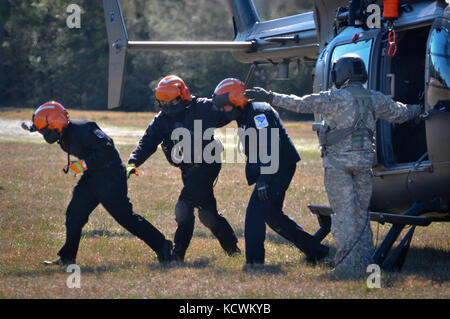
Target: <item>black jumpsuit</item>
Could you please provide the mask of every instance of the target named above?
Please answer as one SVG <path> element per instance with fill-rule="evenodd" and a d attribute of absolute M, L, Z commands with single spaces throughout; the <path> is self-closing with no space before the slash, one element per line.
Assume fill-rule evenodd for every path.
<path fill-rule="evenodd" d="M 210 143 L 215 141 L 213 136 L 206 140 L 202 140 L 205 130 L 224 126 L 230 122 L 222 113 L 214 108 L 211 99 L 193 97 L 190 105 L 179 116 L 169 116 L 161 112 L 151 122 L 136 148 L 130 156 L 128 163 L 135 164 L 137 168 L 148 159 L 157 149 L 160 144 L 169 163 L 180 168 L 183 185 L 175 210 L 175 218 L 178 225 L 174 240 L 175 245 L 173 257 L 177 260 L 183 260 L 193 234 L 194 226 L 194 208 L 198 208 L 199 219 L 213 234 L 218 240 L 224 250 L 230 255 L 239 251 L 237 247 L 237 239 L 233 230 L 228 222 L 217 210 L 217 205 L 213 190 L 214 184 L 221 169 L 221 161 L 208 163 L 202 158 L 198 160 L 198 154 L 191 150 L 191 157 L 179 163 L 174 161 L 172 157 L 172 151 L 179 141 L 171 138 L 175 129 L 181 128 L 190 131 L 191 145 L 194 146 L 196 137 L 202 139 L 201 151 Z M 195 136 L 195 121 L 201 124 L 201 130 L 197 131 L 202 135 Z"/>
<path fill-rule="evenodd" d="M 296 163 L 300 161 L 300 157 L 277 112 L 266 103 L 248 103 L 244 109 L 243 113 L 237 122 L 242 134 L 246 131 L 256 130 L 257 141 L 249 141 L 251 134 L 246 134 L 239 137 L 244 144 L 244 152 L 247 157 L 246 170 L 246 176 L 249 186 L 259 181 L 268 185 L 269 200 L 263 201 L 258 198 L 256 186 L 249 201 L 246 212 L 245 229 L 246 263 L 251 264 L 263 264 L 265 256 L 264 244 L 266 231 L 266 223 L 277 233 L 292 243 L 308 256 L 314 255 L 320 244 L 313 236 L 306 232 L 293 220 L 282 211 L 286 192 L 293 177 L 296 169 Z M 275 159 L 274 152 L 278 151 L 278 169 L 270 174 L 261 174 L 261 167 L 275 165 L 272 161 L 268 162 L 262 161 L 260 147 L 265 147 L 264 153 Z M 272 144 L 272 128 L 278 135 L 278 150 Z M 251 154 L 251 143 L 256 143 L 255 154 Z M 266 135 L 260 134 L 264 130 Z"/>
<path fill-rule="evenodd" d="M 88 169 L 82 176 L 73 190 L 73 195 L 66 212 L 66 242 L 57 254 L 62 258 L 75 261 L 80 241 L 82 228 L 88 221 L 89 215 L 100 203 L 120 225 L 142 240 L 157 253 L 162 250 L 165 239 L 164 235 L 143 217 L 133 212 L 132 205 L 127 194 L 127 184 L 126 171 L 112 139 L 103 132 L 94 122 L 70 120 L 68 126 L 63 132 L 63 136 L 58 142 L 64 151 L 85 161 Z"/>

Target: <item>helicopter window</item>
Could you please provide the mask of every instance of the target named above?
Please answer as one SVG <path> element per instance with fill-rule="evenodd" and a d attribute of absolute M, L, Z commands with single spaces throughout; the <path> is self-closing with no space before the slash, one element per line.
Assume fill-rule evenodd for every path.
<path fill-rule="evenodd" d="M 442 110 L 450 111 L 450 41 L 449 34 L 450 24 L 448 21 L 446 26 L 437 27 L 431 31 L 429 39 L 430 51 L 427 57 L 427 62 L 428 66 L 427 73 L 426 93 L 427 106 L 431 108 L 438 108 Z"/>
<path fill-rule="evenodd" d="M 257 0 L 253 0 L 254 5 L 258 12 L 258 16 L 260 17 L 261 21 L 268 21 L 270 20 L 298 14 L 313 11 L 314 7 L 313 1 L 309 0 L 305 1 L 289 0 L 279 1 Z"/>
<path fill-rule="evenodd" d="M 330 68 L 329 72 L 331 73 L 331 65 L 339 58 L 347 53 L 351 53 L 359 55 L 363 60 L 365 64 L 366 68 L 367 74 L 369 74 L 368 66 L 369 66 L 370 55 L 372 43 L 372 40 L 368 40 L 364 41 L 354 42 L 338 46 L 335 47 L 331 58 Z M 329 87 L 333 86 L 332 85 L 331 80 L 331 74 L 329 77 Z M 367 89 L 367 81 L 364 85 Z"/>

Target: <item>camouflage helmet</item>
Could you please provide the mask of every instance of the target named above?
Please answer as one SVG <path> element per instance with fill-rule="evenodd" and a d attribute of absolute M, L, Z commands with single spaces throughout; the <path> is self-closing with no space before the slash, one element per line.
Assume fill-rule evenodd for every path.
<path fill-rule="evenodd" d="M 358 82 L 365 83 L 367 79 L 367 74 L 364 62 L 361 57 L 355 54 L 346 54 L 341 57 L 334 62 L 331 73 L 332 81 L 338 89 L 347 82 Z"/>

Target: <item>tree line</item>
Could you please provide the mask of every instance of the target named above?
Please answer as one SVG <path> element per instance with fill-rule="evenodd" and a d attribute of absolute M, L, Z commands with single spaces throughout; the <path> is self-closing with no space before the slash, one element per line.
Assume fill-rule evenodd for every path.
<path fill-rule="evenodd" d="M 71 1 L 53 0 L 0 0 L 0 106 L 35 107 L 50 99 L 58 100 L 69 108 L 90 109 L 106 109 L 107 99 L 108 58 L 109 53 L 102 1 L 75 0 Z M 128 54 L 123 103 L 119 110 L 130 111 L 158 111 L 153 89 L 164 75 L 176 74 L 183 78 L 193 95 L 209 97 L 218 83 L 226 77 L 235 77 L 244 80 L 250 66 L 235 61 L 230 52 L 193 52 L 133 52 Z M 230 11 L 226 0 L 156 0 L 152 1 L 138 0 L 121 0 L 121 6 L 129 38 L 135 40 L 232 40 L 234 35 Z M 276 66 L 257 68 L 251 84 L 287 93 L 304 94 L 311 92 L 313 64 L 298 64 L 291 63 L 289 81 L 276 81 Z M 312 10 L 312 0 L 287 0 L 280 2 L 261 0 L 254 1 L 262 19 L 270 19 Z M 71 13 L 67 7 L 73 3 L 81 8 L 79 27 L 69 27 L 68 20 Z"/>

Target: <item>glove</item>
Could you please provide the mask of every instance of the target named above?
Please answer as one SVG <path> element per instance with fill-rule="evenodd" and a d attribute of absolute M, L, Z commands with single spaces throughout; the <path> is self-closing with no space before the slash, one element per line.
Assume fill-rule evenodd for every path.
<path fill-rule="evenodd" d="M 251 89 L 247 89 L 244 94 L 249 100 L 259 101 L 264 102 L 271 104 L 273 100 L 273 96 L 274 98 L 273 92 L 270 91 L 266 91 L 265 89 L 258 87 L 256 87 Z"/>
<path fill-rule="evenodd" d="M 256 189 L 258 198 L 262 201 L 266 201 L 269 200 L 268 187 L 269 186 L 265 183 L 261 182 L 257 182 L 256 185 Z"/>
<path fill-rule="evenodd" d="M 425 112 L 420 114 L 419 113 L 418 117 L 420 120 L 424 120 L 428 118 L 430 115 L 430 113 L 429 112 Z"/>
<path fill-rule="evenodd" d="M 136 174 L 134 175 L 139 176 L 139 174 L 138 170 L 135 165 L 136 164 L 128 164 L 126 168 L 127 179 L 129 178 L 131 174 Z"/>
<path fill-rule="evenodd" d="M 76 174 L 80 174 L 87 170 L 88 168 L 85 161 L 83 160 L 78 161 L 73 162 L 69 165 L 69 169 L 73 171 Z"/>

